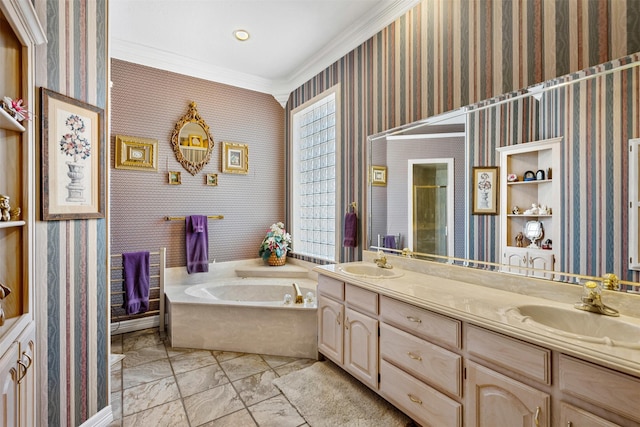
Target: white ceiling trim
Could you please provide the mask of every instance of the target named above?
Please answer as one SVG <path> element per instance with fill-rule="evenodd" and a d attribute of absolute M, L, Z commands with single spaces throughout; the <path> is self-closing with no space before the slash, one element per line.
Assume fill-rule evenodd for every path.
<path fill-rule="evenodd" d="M 362 17 L 358 26 L 344 32 L 318 52 L 293 75 L 285 81 L 275 81 L 247 73 L 239 72 L 216 66 L 197 60 L 147 46 L 114 38 L 110 40 L 111 57 L 125 61 L 233 86 L 264 93 L 271 94 L 284 108 L 291 92 L 344 56 L 383 29 L 418 4 L 421 0 L 395 0 L 382 9 L 374 9 L 369 14 Z"/>

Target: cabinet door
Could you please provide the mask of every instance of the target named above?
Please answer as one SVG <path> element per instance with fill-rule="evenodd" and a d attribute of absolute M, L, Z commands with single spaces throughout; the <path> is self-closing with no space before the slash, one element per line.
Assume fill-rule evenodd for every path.
<path fill-rule="evenodd" d="M 505 249 L 503 256 L 503 262 L 505 265 L 503 271 L 516 274 L 525 275 L 527 274 L 528 258 L 526 251 L 519 249 Z"/>
<path fill-rule="evenodd" d="M 344 327 L 345 331 L 344 365 L 345 369 L 364 382 L 377 389 L 378 381 L 378 322 L 377 320 L 347 308 Z"/>
<path fill-rule="evenodd" d="M 603 419 L 593 414 L 563 402 L 560 403 L 560 425 L 570 427 L 617 427 L 618 425 Z"/>
<path fill-rule="evenodd" d="M 515 427 L 543 427 L 550 426 L 550 396 L 547 394 L 472 362 L 467 363 L 467 403 L 466 408 L 467 426 L 484 427 L 506 426 Z"/>
<path fill-rule="evenodd" d="M 20 426 L 35 426 L 35 394 L 36 390 L 35 371 L 34 363 L 35 359 L 35 325 L 33 322 L 23 333 L 19 339 L 19 350 L 20 352 L 18 362 L 18 381 L 20 400 Z"/>
<path fill-rule="evenodd" d="M 548 253 L 532 251 L 528 253 L 529 259 L 529 266 L 535 269 L 549 270 L 553 270 L 554 264 L 554 259 L 552 253 Z M 531 271 L 531 276 L 552 279 L 552 274 L 548 273 L 535 271 Z"/>
<path fill-rule="evenodd" d="M 321 353 L 338 363 L 342 364 L 343 360 L 343 318 L 344 308 L 343 304 L 336 302 L 319 294 L 318 301 L 318 348 Z"/>
<path fill-rule="evenodd" d="M 18 411 L 18 386 L 17 382 L 18 376 L 16 361 L 18 353 L 18 344 L 14 342 L 0 360 L 0 424 L 4 427 L 15 426 L 19 426 Z"/>

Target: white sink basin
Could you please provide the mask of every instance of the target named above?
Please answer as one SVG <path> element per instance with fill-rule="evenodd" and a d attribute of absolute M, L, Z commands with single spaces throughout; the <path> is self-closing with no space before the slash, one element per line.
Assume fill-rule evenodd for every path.
<path fill-rule="evenodd" d="M 521 321 L 555 334 L 588 342 L 605 344 L 606 345 L 640 349 L 640 322 L 624 317 L 612 317 L 583 311 L 572 308 L 566 308 L 538 305 L 523 305 L 513 309 L 514 314 L 520 317 Z"/>
<path fill-rule="evenodd" d="M 401 277 L 403 273 L 395 271 L 391 269 L 382 268 L 375 265 L 359 264 L 355 264 L 353 265 L 344 265 L 339 267 L 339 270 L 346 274 L 357 277 L 376 279 L 387 279 Z"/>

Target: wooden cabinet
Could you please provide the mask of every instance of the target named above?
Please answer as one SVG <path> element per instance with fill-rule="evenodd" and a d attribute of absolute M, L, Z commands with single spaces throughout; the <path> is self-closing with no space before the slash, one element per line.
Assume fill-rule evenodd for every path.
<path fill-rule="evenodd" d="M 547 394 L 468 360 L 466 368 L 467 375 L 466 382 L 466 426 L 487 427 L 504 426 L 541 427 L 550 426 L 550 396 Z"/>
<path fill-rule="evenodd" d="M 629 232 L 629 261 L 628 263 L 629 269 L 640 270 L 640 138 L 629 140 L 629 179 L 628 186 L 629 208 L 629 222 L 628 226 Z"/>
<path fill-rule="evenodd" d="M 16 361 L 19 349 L 19 344 L 14 342 L 0 359 L 0 424 L 3 426 L 18 426 L 18 403 L 19 399 L 18 382 L 18 373 Z"/>
<path fill-rule="evenodd" d="M 33 366 L 35 346 L 35 328 L 32 323 L 21 335 L 18 339 L 11 344 L 0 360 L 0 423 L 3 427 L 14 426 L 26 427 L 35 425 L 35 395 L 36 391 L 35 370 Z"/>
<path fill-rule="evenodd" d="M 324 296 L 319 293 L 318 302 L 318 350 L 326 356 L 339 364 L 343 364 L 343 355 L 344 335 L 343 331 L 344 305 Z"/>
<path fill-rule="evenodd" d="M 348 308 L 347 307 L 344 325 L 345 334 L 344 337 L 344 368 L 372 388 L 377 388 L 378 384 L 378 320 L 370 317 Z"/>
<path fill-rule="evenodd" d="M 552 274 L 539 271 L 536 269 L 553 270 L 558 257 L 554 244 L 558 245 L 561 213 L 560 192 L 561 173 L 560 168 L 560 144 L 562 137 L 498 148 L 500 163 L 500 201 L 499 205 L 501 262 L 506 265 L 505 272 L 548 278 L 552 278 Z M 527 238 L 524 230 L 534 223 L 539 224 L 542 229 L 542 236 L 533 242 Z M 512 180 L 510 176 L 516 176 L 517 180 Z M 524 238 L 520 238 L 520 233 L 524 233 Z"/>
<path fill-rule="evenodd" d="M 565 402 L 561 402 L 559 411 L 560 421 L 560 426 L 573 427 L 618 427 L 619 425 L 608 421 L 589 412 L 571 405 Z"/>

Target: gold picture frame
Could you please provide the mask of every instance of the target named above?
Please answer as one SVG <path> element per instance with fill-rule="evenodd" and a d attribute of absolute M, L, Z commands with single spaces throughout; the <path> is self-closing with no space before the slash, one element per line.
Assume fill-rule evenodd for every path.
<path fill-rule="evenodd" d="M 472 189 L 473 197 L 472 214 L 476 215 L 480 214 L 493 215 L 498 215 L 499 174 L 499 167 L 473 167 L 473 185 Z"/>
<path fill-rule="evenodd" d="M 244 144 L 229 142 L 222 142 L 222 173 L 244 174 L 248 174 L 248 146 Z"/>
<path fill-rule="evenodd" d="M 189 146 L 194 147 L 202 147 L 206 148 L 205 141 L 201 135 L 193 134 L 188 136 L 189 140 Z"/>
<path fill-rule="evenodd" d="M 218 174 L 206 174 L 206 179 L 205 181 L 206 185 L 211 186 L 217 186 L 218 184 Z"/>
<path fill-rule="evenodd" d="M 169 170 L 168 175 L 169 184 L 174 185 L 180 185 L 181 183 L 181 172 L 179 171 L 170 171 Z"/>
<path fill-rule="evenodd" d="M 116 135 L 115 144 L 115 169 L 121 169 L 136 170 L 158 172 L 158 164 L 157 160 L 158 154 L 158 140 L 154 139 L 120 135 Z"/>
<path fill-rule="evenodd" d="M 371 166 L 371 184 L 374 186 L 387 186 L 387 166 Z"/>
<path fill-rule="evenodd" d="M 42 87 L 41 92 L 41 120 L 42 154 L 41 167 L 42 189 L 42 220 L 52 220 L 96 219 L 105 217 L 106 181 L 106 129 L 103 109 L 80 101 Z"/>

